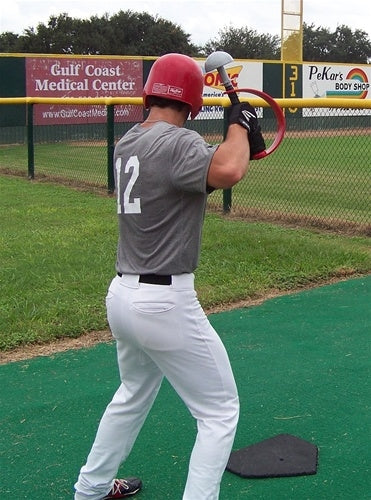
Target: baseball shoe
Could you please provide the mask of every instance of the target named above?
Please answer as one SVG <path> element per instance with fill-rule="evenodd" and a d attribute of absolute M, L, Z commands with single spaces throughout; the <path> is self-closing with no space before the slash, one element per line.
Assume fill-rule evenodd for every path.
<path fill-rule="evenodd" d="M 117 499 L 125 498 L 136 494 L 142 488 L 142 483 L 140 479 L 133 477 L 122 479 L 115 479 L 114 484 L 112 488 L 109 492 L 102 500 Z"/>

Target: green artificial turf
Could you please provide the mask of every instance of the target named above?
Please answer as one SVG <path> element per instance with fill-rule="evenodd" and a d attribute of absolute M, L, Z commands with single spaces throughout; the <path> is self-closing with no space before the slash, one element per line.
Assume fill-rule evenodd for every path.
<path fill-rule="evenodd" d="M 370 402 L 370 318 L 371 277 L 364 277 L 269 300 L 259 306 L 210 315 L 210 320 L 219 333 L 228 350 L 240 394 L 241 414 L 234 449 L 238 449 L 282 433 L 291 434 L 314 443 L 319 449 L 318 469 L 316 475 L 269 479 L 243 479 L 226 471 L 221 486 L 221 500 L 238 500 L 248 498 L 259 500 L 365 500 L 369 498 L 370 456 L 369 412 Z M 86 349 L 76 350 L 0 366 L 0 375 L 2 382 L 0 408 L 0 453 L 1 467 L 0 498 L 5 499 L 70 499 L 79 469 L 86 459 L 102 412 L 119 384 L 113 342 Z M 144 482 L 143 490 L 136 498 L 144 500 L 180 500 L 187 472 L 187 465 L 195 434 L 195 423 L 169 384 L 165 382 L 129 458 L 120 471 L 120 476 L 138 474 Z"/>

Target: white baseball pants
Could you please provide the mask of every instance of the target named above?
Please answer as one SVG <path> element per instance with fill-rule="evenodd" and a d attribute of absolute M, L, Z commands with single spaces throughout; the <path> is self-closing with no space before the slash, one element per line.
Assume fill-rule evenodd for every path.
<path fill-rule="evenodd" d="M 119 467 L 129 454 L 140 430 L 160 388 L 164 375 L 182 399 L 197 422 L 197 435 L 190 459 L 188 475 L 182 500 L 218 500 L 220 482 L 230 454 L 238 421 L 239 405 L 237 390 L 227 353 L 219 337 L 209 322 L 198 301 L 194 286 L 194 274 L 173 275 L 171 285 L 140 284 L 138 275 L 126 275 L 114 278 L 109 288 L 106 300 L 108 319 L 112 333 L 116 340 L 121 384 L 102 417 L 93 446 L 76 484 L 75 500 L 99 500 L 110 490 Z M 150 491 L 149 498 L 154 498 Z"/>

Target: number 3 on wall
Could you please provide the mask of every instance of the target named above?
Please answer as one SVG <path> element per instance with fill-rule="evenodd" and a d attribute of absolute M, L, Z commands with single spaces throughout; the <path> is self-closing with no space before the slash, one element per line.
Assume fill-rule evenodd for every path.
<path fill-rule="evenodd" d="M 128 174 L 131 169 L 131 175 L 123 194 L 123 207 L 124 213 L 129 214 L 136 214 L 141 213 L 141 207 L 140 198 L 135 198 L 131 200 L 130 199 L 132 189 L 139 176 L 139 161 L 137 156 L 131 156 L 127 162 L 125 166 L 124 172 Z M 121 197 L 120 185 L 120 181 L 122 164 L 122 160 L 119 156 L 116 161 L 115 165 L 116 171 L 116 184 L 118 188 L 117 195 L 117 213 L 120 214 L 122 213 Z"/>

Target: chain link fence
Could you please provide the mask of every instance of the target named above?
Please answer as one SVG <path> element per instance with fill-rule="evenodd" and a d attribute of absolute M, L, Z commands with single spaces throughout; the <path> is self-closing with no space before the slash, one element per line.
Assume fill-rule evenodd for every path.
<path fill-rule="evenodd" d="M 358 234 L 371 235 L 371 103 L 364 100 L 364 107 L 360 107 L 360 102 L 353 110 L 346 101 L 341 108 L 318 107 L 314 100 L 296 100 L 294 109 L 288 99 L 278 99 L 281 106 L 286 108 L 287 130 L 281 146 L 271 155 L 261 160 L 252 161 L 246 178 L 230 191 L 216 191 L 209 196 L 208 210 L 247 220 L 275 221 L 304 226 L 331 229 Z M 32 177 L 100 191 L 109 191 L 112 180 L 112 156 L 114 143 L 134 124 L 122 121 L 116 115 L 111 126 L 106 123 L 93 124 L 85 123 L 65 125 L 34 125 L 28 121 L 28 127 L 0 127 L 0 172 Z M 209 143 L 215 144 L 222 141 L 226 125 L 220 98 L 214 105 L 209 98 L 209 105 L 205 106 L 202 120 L 188 121 L 186 126 L 198 131 Z M 269 109 L 257 108 L 267 146 L 273 141 L 276 124 Z M 57 103 L 53 108 L 60 113 L 67 106 Z M 100 106 L 102 113 L 107 113 L 105 106 Z M 313 107 L 308 106 L 308 101 L 313 101 Z"/>

